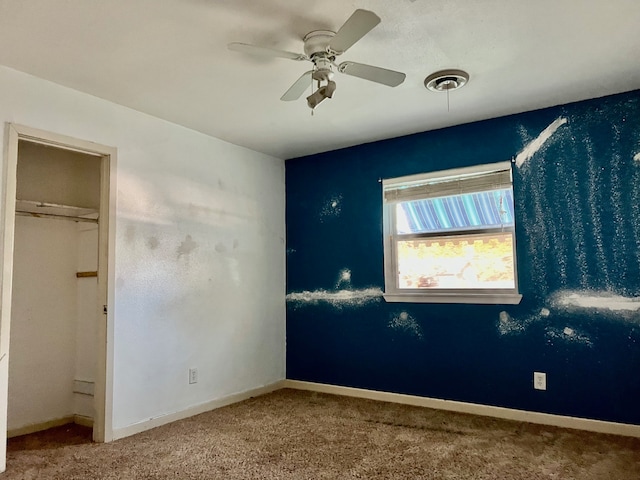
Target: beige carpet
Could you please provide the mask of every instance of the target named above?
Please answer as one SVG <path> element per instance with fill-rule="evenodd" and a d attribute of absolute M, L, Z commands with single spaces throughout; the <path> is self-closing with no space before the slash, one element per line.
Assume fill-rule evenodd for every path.
<path fill-rule="evenodd" d="M 627 480 L 640 479 L 640 439 L 602 435 L 371 401 L 289 390 L 281 391 L 184 420 L 109 444 L 89 443 L 90 431 L 81 427 L 69 426 L 10 440 L 7 471 L 0 480 L 27 479 L 275 479 L 449 479 L 534 480 L 538 479 Z"/>

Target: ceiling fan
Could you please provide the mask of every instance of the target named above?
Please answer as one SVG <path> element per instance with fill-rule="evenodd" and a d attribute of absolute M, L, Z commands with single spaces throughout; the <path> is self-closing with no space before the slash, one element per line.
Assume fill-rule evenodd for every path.
<path fill-rule="evenodd" d="M 317 81 L 318 90 L 307 98 L 308 106 L 313 109 L 326 98 L 331 98 L 336 87 L 334 78 L 333 66 L 338 72 L 393 87 L 400 85 L 407 76 L 403 73 L 365 64 L 348 61 L 336 65 L 335 61 L 336 57 L 342 54 L 374 28 L 381 20 L 375 13 L 358 8 L 337 32 L 325 30 L 318 30 L 310 32 L 303 38 L 304 46 L 304 54 L 296 53 L 254 45 L 234 42 L 227 45 L 230 50 L 256 55 L 289 59 L 299 61 L 305 60 L 313 62 L 313 68 L 302 75 L 282 96 L 280 100 L 287 101 L 298 100 L 313 80 Z"/>

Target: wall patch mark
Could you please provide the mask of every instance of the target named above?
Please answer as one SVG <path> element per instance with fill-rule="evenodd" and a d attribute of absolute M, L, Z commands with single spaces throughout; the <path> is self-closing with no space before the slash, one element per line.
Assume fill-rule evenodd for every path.
<path fill-rule="evenodd" d="M 591 338 L 587 335 L 577 331 L 573 328 L 567 326 L 563 329 L 549 327 L 545 329 L 545 334 L 548 339 L 549 343 L 553 343 L 554 340 L 558 340 L 567 343 L 578 344 L 589 347 L 594 346 Z"/>
<path fill-rule="evenodd" d="M 183 255 L 188 255 L 197 248 L 198 244 L 192 239 L 191 235 L 186 235 L 185 239 L 180 245 L 177 250 L 177 257 L 179 258 Z"/>
<path fill-rule="evenodd" d="M 349 269 L 343 269 L 339 273 L 335 288 L 338 289 L 345 286 L 347 287 L 351 286 L 351 270 Z"/>
<path fill-rule="evenodd" d="M 312 304 L 327 303 L 335 307 L 355 307 L 378 301 L 382 298 L 382 290 L 378 288 L 369 288 L 357 290 L 341 290 L 333 292 L 324 290 L 293 292 L 286 295 L 286 301 L 301 304 Z"/>
<path fill-rule="evenodd" d="M 341 212 L 342 204 L 342 195 L 338 194 L 333 196 L 326 201 L 322 207 L 320 213 L 320 220 L 324 222 L 324 219 L 332 218 L 336 218 L 340 216 Z"/>
<path fill-rule="evenodd" d="M 499 313 L 499 318 L 497 324 L 498 333 L 503 336 L 523 334 L 533 322 L 541 320 L 542 317 L 547 317 L 551 314 L 548 309 L 544 308 L 539 313 L 539 315 L 530 315 L 521 320 L 513 317 L 507 312 L 503 311 Z"/>
<path fill-rule="evenodd" d="M 505 311 L 499 312 L 498 330 L 501 335 L 511 335 L 523 333 L 531 322 L 530 318 L 524 321 L 515 319 L 509 314 Z"/>
<path fill-rule="evenodd" d="M 157 238 L 158 237 L 153 236 L 151 237 L 149 237 L 146 243 L 148 248 L 151 250 L 155 250 L 159 246 L 159 242 Z"/>
<path fill-rule="evenodd" d="M 135 241 L 136 233 L 136 228 L 135 226 L 130 224 L 129 226 L 128 224 L 125 230 L 125 240 L 127 244 L 131 244 Z"/>
<path fill-rule="evenodd" d="M 555 132 L 562 125 L 567 123 L 567 118 L 563 117 L 559 117 L 540 133 L 538 137 L 526 145 L 522 151 L 516 156 L 515 163 L 517 167 L 521 167 L 526 162 L 537 152 L 538 152 L 547 141 Z"/>
<path fill-rule="evenodd" d="M 615 312 L 637 312 L 640 308 L 640 298 L 632 297 L 625 297 L 609 292 L 590 292 L 560 291 L 554 297 L 554 301 L 559 307 L 570 308 L 584 309 L 607 310 Z"/>

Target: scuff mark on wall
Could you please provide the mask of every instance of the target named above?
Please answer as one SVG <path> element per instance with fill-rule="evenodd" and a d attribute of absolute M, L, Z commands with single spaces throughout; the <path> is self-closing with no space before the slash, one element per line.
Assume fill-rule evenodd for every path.
<path fill-rule="evenodd" d="M 126 230 L 125 228 L 125 233 L 124 237 L 127 244 L 131 244 L 135 241 L 136 231 L 136 227 L 133 225 L 127 225 Z"/>
<path fill-rule="evenodd" d="M 293 292 L 286 295 L 286 301 L 301 304 L 312 304 L 327 303 L 335 307 L 358 307 L 370 303 L 379 301 L 382 297 L 382 290 L 378 288 L 366 288 L 368 289 L 350 290 L 341 290 L 333 292 L 324 290 Z"/>
<path fill-rule="evenodd" d="M 394 330 L 398 330 L 411 335 L 421 340 L 423 339 L 423 335 L 421 326 L 417 322 L 408 312 L 403 311 L 398 314 L 393 314 L 391 319 L 388 324 L 388 327 Z"/>
<path fill-rule="evenodd" d="M 177 249 L 177 259 L 184 255 L 187 256 L 194 250 L 197 248 L 198 244 L 192 239 L 191 235 L 186 235 L 185 239 L 180 245 Z"/>
<path fill-rule="evenodd" d="M 238 260 L 229 256 L 226 260 L 229 269 L 230 277 L 236 286 L 240 286 L 242 282 L 240 274 L 240 265 Z"/>
<path fill-rule="evenodd" d="M 149 237 L 146 243 L 148 248 L 151 250 L 154 250 L 158 248 L 159 244 L 159 240 L 154 236 L 150 237 Z"/>
<path fill-rule="evenodd" d="M 224 253 L 227 251 L 227 247 L 221 242 L 220 242 L 216 244 L 214 248 L 219 253 Z"/>
<path fill-rule="evenodd" d="M 559 117 L 540 133 L 538 137 L 525 146 L 523 150 L 516 156 L 515 163 L 517 167 L 521 167 L 526 162 L 537 152 L 538 152 L 547 141 L 561 125 L 567 123 L 567 118 Z"/>

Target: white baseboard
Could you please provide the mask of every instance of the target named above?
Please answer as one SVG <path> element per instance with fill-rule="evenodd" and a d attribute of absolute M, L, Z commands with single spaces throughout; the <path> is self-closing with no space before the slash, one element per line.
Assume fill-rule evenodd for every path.
<path fill-rule="evenodd" d="M 133 435 L 153 428 L 262 395 L 284 388 L 288 388 L 409 405 L 531 423 L 610 434 L 640 438 L 640 425 L 627 424 L 521 410 L 456 401 L 370 390 L 295 380 L 282 380 L 271 384 L 231 395 L 194 406 L 185 410 L 157 417 L 113 431 L 113 440 Z M 76 415 L 46 422 L 24 426 L 7 432 L 8 438 L 27 434 L 71 423 L 82 425 L 89 427 L 93 426 L 93 420 L 87 417 Z"/>
<path fill-rule="evenodd" d="M 634 437 L 640 437 L 640 425 L 627 424 L 582 418 L 535 412 L 456 401 L 438 399 L 355 388 L 292 380 L 284 380 L 282 387 L 287 388 L 361 398 L 457 412 L 552 426 L 610 434 Z"/>
<path fill-rule="evenodd" d="M 113 430 L 113 440 L 120 439 L 126 437 L 179 420 L 203 413 L 251 398 L 269 393 L 283 388 L 284 379 L 265 386 L 230 395 L 225 397 L 200 404 L 181 411 L 156 417 L 128 426 Z"/>
<path fill-rule="evenodd" d="M 73 423 L 86 427 L 88 427 L 92 428 L 93 426 L 93 418 L 87 416 L 81 415 L 77 415 L 76 413 L 73 418 Z"/>

